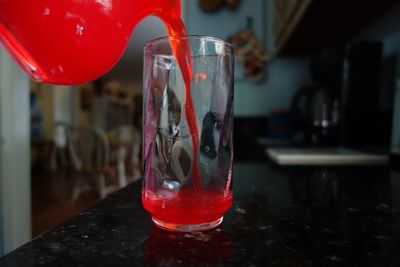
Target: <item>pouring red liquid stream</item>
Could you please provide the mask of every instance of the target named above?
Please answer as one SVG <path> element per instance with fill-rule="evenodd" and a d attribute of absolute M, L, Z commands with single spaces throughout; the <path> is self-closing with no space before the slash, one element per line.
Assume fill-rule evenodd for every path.
<path fill-rule="evenodd" d="M 47 0 L 42 1 L 32 0 L 1 0 L 0 5 L 0 42 L 22 68 L 36 81 L 58 84 L 77 84 L 96 79 L 108 71 L 121 57 L 126 47 L 131 33 L 140 20 L 149 15 L 159 16 L 166 25 L 170 36 L 183 36 L 187 34 L 180 16 L 180 0 L 101 0 L 69 1 Z M 171 39 L 171 44 L 174 54 L 178 61 L 185 83 L 185 111 L 192 139 L 193 154 L 192 171 L 192 189 L 196 197 L 200 199 L 201 184 L 198 163 L 198 130 L 195 113 L 190 91 L 191 74 L 191 53 L 190 44 L 184 39 Z M 185 210 L 197 210 L 202 209 L 202 201 L 189 201 L 178 217 L 182 219 L 185 215 Z M 150 211 L 155 209 L 159 206 L 159 202 L 143 198 L 144 206 Z M 221 206 L 221 211 L 229 208 L 232 199 L 230 195 Z M 185 193 L 180 196 L 186 199 L 190 197 Z M 210 196 L 217 204 L 221 199 L 216 199 Z"/>
<path fill-rule="evenodd" d="M 191 86 L 192 73 L 191 66 L 191 48 L 189 42 L 185 39 L 176 39 L 172 38 L 170 42 L 171 42 L 172 49 L 175 56 L 176 57 L 181 70 L 185 85 L 185 111 L 192 140 L 193 154 L 192 174 L 193 188 L 196 195 L 201 190 L 200 173 L 197 162 L 198 160 L 198 154 L 197 150 L 199 142 L 198 129 L 196 120 L 194 107 L 192 99 L 190 90 Z M 163 20 L 168 22 L 167 27 L 169 36 L 180 36 L 185 35 L 186 31 L 182 21 L 179 17 L 169 20 L 167 19 Z M 176 29 L 179 30 L 177 33 Z"/>

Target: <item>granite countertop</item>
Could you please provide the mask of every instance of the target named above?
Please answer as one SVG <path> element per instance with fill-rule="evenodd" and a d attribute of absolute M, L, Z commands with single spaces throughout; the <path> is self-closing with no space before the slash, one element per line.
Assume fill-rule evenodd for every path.
<path fill-rule="evenodd" d="M 156 266 L 324 266 L 400 266 L 400 256 L 400 175 L 385 168 L 367 167 L 325 168 L 303 168 L 280 169 L 264 163 L 235 163 L 234 174 L 234 204 L 218 228 L 202 233 L 173 233 L 158 229 L 152 223 L 150 217 L 143 209 L 140 202 L 141 182 L 132 184 L 92 207 L 0 259 L 0 266 L 141 266 L 145 265 Z"/>

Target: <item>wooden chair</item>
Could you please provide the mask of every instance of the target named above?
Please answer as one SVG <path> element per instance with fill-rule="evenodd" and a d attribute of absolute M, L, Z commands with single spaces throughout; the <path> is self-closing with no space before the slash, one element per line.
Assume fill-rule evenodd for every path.
<path fill-rule="evenodd" d="M 73 161 L 76 160 L 76 156 L 73 151 L 71 145 L 71 127 L 69 124 L 62 122 L 55 122 L 53 141 L 54 145 L 51 154 L 51 159 L 50 166 L 52 171 L 63 171 L 72 166 L 76 165 L 76 162 Z"/>
<path fill-rule="evenodd" d="M 106 134 L 102 129 L 92 126 L 90 127 L 83 127 L 75 129 L 71 134 L 71 139 L 72 149 L 76 158 L 73 160 L 75 169 L 77 173 L 87 176 L 88 180 L 84 181 L 74 189 L 73 199 L 76 200 L 82 192 L 88 190 L 87 184 L 94 184 L 98 191 L 101 198 L 105 197 L 110 193 L 118 189 L 119 186 L 111 180 L 116 177 L 117 171 L 117 166 L 110 164 L 110 151 L 108 139 Z"/>
<path fill-rule="evenodd" d="M 125 186 L 127 183 L 127 179 L 126 172 L 128 172 L 130 176 L 132 181 L 140 179 L 141 175 L 140 153 L 141 149 L 142 139 L 139 130 L 131 126 L 121 126 L 111 131 L 111 144 L 113 148 L 112 159 L 118 166 L 119 180 L 121 186 Z"/>

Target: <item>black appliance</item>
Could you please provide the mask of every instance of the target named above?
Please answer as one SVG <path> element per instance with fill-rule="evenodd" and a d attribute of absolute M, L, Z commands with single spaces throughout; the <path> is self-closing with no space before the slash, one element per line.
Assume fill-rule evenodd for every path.
<path fill-rule="evenodd" d="M 394 88 L 385 88 L 382 83 L 381 77 L 383 72 L 382 55 L 382 43 L 378 42 L 362 42 L 349 45 L 345 49 L 343 66 L 341 96 L 340 144 L 353 147 L 390 147 L 391 126 L 393 103 L 384 103 L 383 98 L 394 99 L 388 95 L 394 94 Z"/>
<path fill-rule="evenodd" d="M 310 57 L 309 65 L 309 69 L 313 82 L 311 85 L 303 86 L 297 91 L 292 100 L 291 107 L 291 112 L 296 125 L 296 134 L 294 140 L 294 145 L 337 146 L 339 143 L 339 107 L 340 93 L 342 84 L 341 79 L 341 75 L 343 67 L 343 49 L 324 49 L 319 51 Z"/>
<path fill-rule="evenodd" d="M 317 145 L 335 145 L 359 148 L 373 147 L 390 148 L 394 88 L 393 83 L 387 81 L 394 81 L 393 73 L 395 62 L 391 59 L 382 59 L 382 42 L 359 42 L 349 44 L 345 48 L 337 49 L 323 49 L 310 57 L 310 73 L 314 83 L 310 86 L 300 88 L 292 102 L 292 110 L 299 106 L 300 98 L 306 98 L 307 107 L 303 113 L 307 115 L 308 124 L 305 131 L 311 139 L 311 143 Z M 329 129 L 318 129 L 315 124 L 317 114 L 310 111 L 318 109 L 318 105 L 325 106 L 330 115 Z M 325 99 L 316 101 L 317 92 L 325 92 Z M 321 107 L 319 110 L 325 111 Z M 315 140 L 315 136 L 320 137 Z"/>
<path fill-rule="evenodd" d="M 338 144 L 339 103 L 337 95 L 332 87 L 322 84 L 315 84 L 313 85 L 301 87 L 296 93 L 291 104 L 291 112 L 295 122 L 295 128 L 297 128 L 297 133 L 294 139 L 294 144 L 304 145 L 325 146 L 334 146 Z"/>

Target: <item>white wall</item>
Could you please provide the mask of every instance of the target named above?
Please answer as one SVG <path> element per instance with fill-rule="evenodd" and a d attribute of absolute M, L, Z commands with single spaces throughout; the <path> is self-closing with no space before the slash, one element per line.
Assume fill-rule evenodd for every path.
<path fill-rule="evenodd" d="M 276 58 L 266 66 L 266 81 L 257 85 L 241 79 L 235 81 L 235 93 L 234 108 L 235 116 L 252 116 L 267 115 L 272 109 L 285 108 L 289 107 L 291 99 L 299 86 L 310 83 L 310 78 L 308 72 L 308 62 L 305 58 L 289 59 Z M 264 46 L 273 53 L 272 26 L 272 1 L 256 0 L 242 0 L 238 10 L 233 12 L 226 9 L 221 10 L 216 13 L 210 14 L 204 13 L 198 6 L 198 1 L 187 1 L 185 9 L 186 13 L 186 17 L 185 21 L 189 34 L 193 34 L 208 35 L 224 39 L 237 32 L 246 25 L 245 17 L 252 14 L 256 15 L 253 22 L 253 28 L 257 36 L 260 40 L 264 39 Z"/>
<path fill-rule="evenodd" d="M 30 240 L 31 236 L 31 199 L 30 176 L 30 128 L 29 95 L 30 91 L 28 78 L 3 50 L 0 50 L 0 132 L 2 141 L 0 154 L 1 202 L 1 208 L 0 212 L 2 220 L 2 228 L 4 247 L 4 252 L 6 253 Z"/>
<path fill-rule="evenodd" d="M 235 116 L 249 116 L 268 115 L 271 110 L 289 107 L 292 97 L 300 85 L 308 84 L 310 81 L 307 62 L 303 59 L 276 59 L 267 65 L 268 76 L 267 81 L 259 85 L 253 85 L 243 81 L 235 82 L 235 100 L 234 104 Z"/>
<path fill-rule="evenodd" d="M 143 64 L 143 46 L 148 41 L 162 36 L 166 36 L 166 30 L 162 21 L 158 17 L 150 16 L 144 19 L 137 25 L 132 34 L 129 41 L 128 46 L 122 57 L 114 67 L 105 75 L 105 79 L 118 79 L 128 81 L 131 83 L 136 81 L 141 86 L 134 87 L 133 89 L 141 92 L 142 88 Z"/>
<path fill-rule="evenodd" d="M 235 116 L 250 116 L 267 115 L 272 109 L 288 107 L 292 97 L 299 86 L 310 82 L 308 71 L 307 60 L 303 58 L 293 59 L 284 59 L 278 58 L 267 64 L 266 81 L 260 84 L 254 84 L 241 79 L 235 82 Z M 223 10 L 215 14 L 205 14 L 198 7 L 198 1 L 192 1 L 182 0 L 182 12 L 189 34 L 209 35 L 225 39 L 246 25 L 246 19 L 238 21 L 237 17 L 244 18 L 248 14 L 258 13 L 257 17 L 254 21 L 254 29 L 260 39 L 265 39 L 265 46 L 271 51 L 273 50 L 272 29 L 272 19 L 271 12 L 272 8 L 268 6 L 272 1 L 262 2 L 265 0 L 243 0 L 239 10 L 235 12 Z M 148 17 L 139 24 L 133 33 L 126 51 L 116 66 L 106 75 L 106 79 L 119 78 L 139 81 L 136 90 L 142 91 L 141 83 L 143 68 L 143 46 L 145 42 L 154 38 L 166 35 L 165 27 L 160 19 L 155 17 Z"/>

